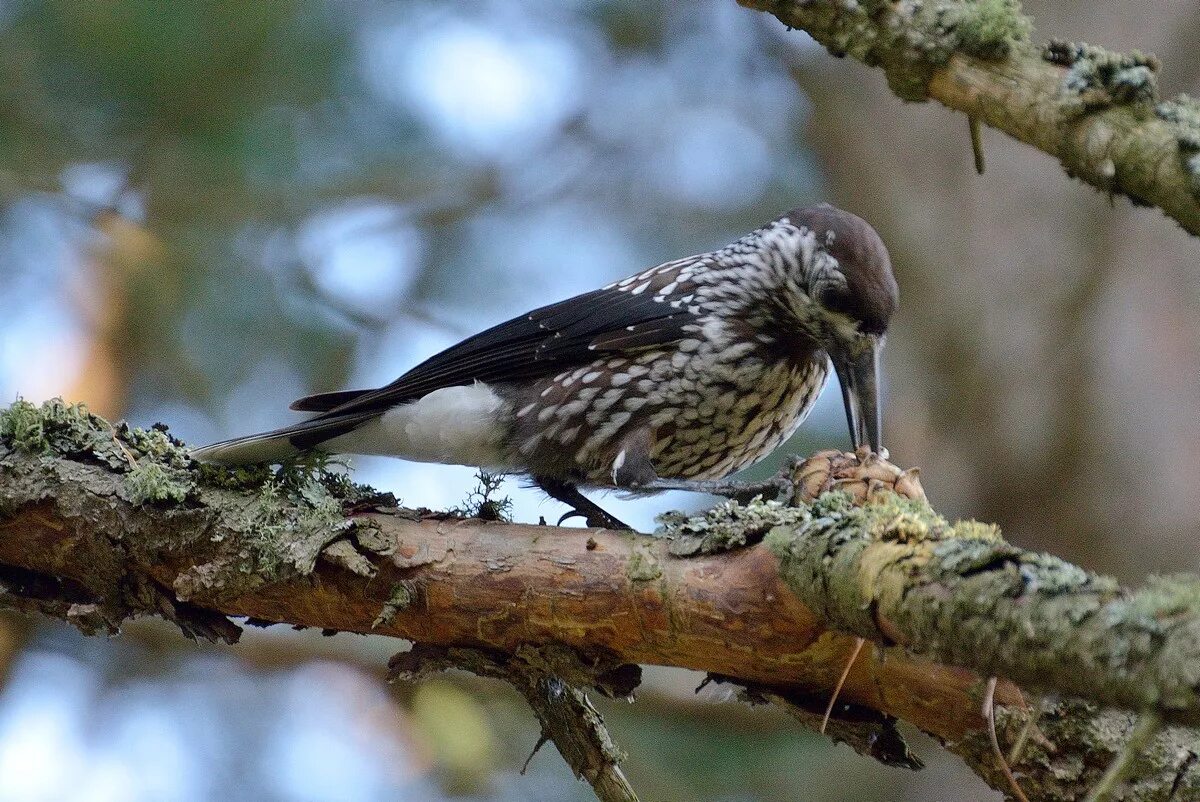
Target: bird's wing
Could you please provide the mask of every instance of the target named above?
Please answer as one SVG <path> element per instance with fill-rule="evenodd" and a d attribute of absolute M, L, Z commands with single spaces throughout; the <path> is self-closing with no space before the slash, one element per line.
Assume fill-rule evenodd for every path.
<path fill-rule="evenodd" d="M 633 292 L 626 286 L 617 285 L 589 292 L 531 312 L 484 331 L 428 359 L 385 387 L 362 393 L 322 413 L 319 418 L 375 410 L 381 412 L 397 404 L 409 402 L 440 388 L 480 382 L 488 383 L 528 381 L 587 364 L 605 353 L 622 352 L 673 343 L 685 337 L 685 327 L 700 319 L 680 303 L 651 292 Z M 296 403 L 304 407 L 306 398 Z"/>

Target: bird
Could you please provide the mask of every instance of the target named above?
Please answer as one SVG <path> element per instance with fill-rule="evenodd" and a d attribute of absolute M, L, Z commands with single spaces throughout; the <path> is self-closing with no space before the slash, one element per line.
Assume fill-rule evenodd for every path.
<path fill-rule="evenodd" d="M 720 249 L 666 262 L 592 291 L 529 312 L 481 332 L 433 356 L 381 388 L 311 394 L 292 403 L 291 409 L 315 414 L 295 424 L 198 448 L 192 454 L 198 461 L 223 464 L 283 463 L 315 449 L 333 454 L 390 455 L 412 461 L 466 465 L 523 477 L 569 507 L 592 527 L 628 528 L 581 493 L 581 489 L 613 489 L 637 495 L 682 489 L 736 497 L 764 487 L 727 478 L 772 453 L 800 427 L 833 372 L 838 376 L 852 447 L 881 452 L 880 355 L 899 296 L 888 251 L 876 230 L 861 217 L 827 204 L 794 209 Z"/>

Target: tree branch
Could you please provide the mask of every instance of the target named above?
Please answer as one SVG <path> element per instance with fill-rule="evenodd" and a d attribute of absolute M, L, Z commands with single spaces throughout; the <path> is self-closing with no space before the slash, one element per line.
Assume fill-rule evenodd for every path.
<path fill-rule="evenodd" d="M 601 802 L 638 802 L 638 797 L 618 766 L 624 757 L 613 743 L 598 712 L 577 685 L 599 686 L 605 694 L 630 697 L 640 679 L 640 671 L 624 671 L 624 666 L 616 666 L 606 671 L 588 665 L 574 652 L 560 648 L 533 649 L 523 648 L 513 655 L 470 649 L 415 646 L 413 650 L 396 656 L 390 663 L 391 678 L 413 681 L 439 671 L 450 669 L 468 670 L 480 676 L 501 679 L 513 685 L 527 700 L 542 726 L 542 739 L 534 748 L 534 755 L 546 741 L 553 741 L 578 778 L 588 780 Z M 585 675 L 572 677 L 582 669 Z M 615 689 L 611 683 L 614 678 L 618 684 Z"/>
<path fill-rule="evenodd" d="M 771 13 L 786 25 L 804 30 L 837 57 L 848 55 L 883 70 L 893 91 L 905 101 L 935 100 L 1058 158 L 1069 175 L 1078 177 L 1106 193 L 1127 195 L 1134 203 L 1158 207 L 1191 233 L 1200 235 L 1200 103 L 1185 96 L 1161 103 L 1157 86 L 1158 61 L 1138 53 L 1118 54 L 1096 47 L 1053 42 L 1041 50 L 1030 43 L 1031 21 L 1022 13 L 1018 0 L 940 0 L 936 2 L 891 2 L 883 0 L 737 0 L 743 6 Z"/>
<path fill-rule="evenodd" d="M 890 490 L 920 495 L 914 477 L 880 461 L 824 453 L 800 466 L 794 478 L 814 504 L 789 509 L 776 504 L 723 505 L 699 518 L 668 518 L 659 536 L 511 524 L 409 510 L 322 470 L 234 471 L 195 465 L 165 431 L 115 428 L 77 408 L 53 401 L 40 409 L 20 402 L 0 415 L 0 603 L 69 620 L 86 632 L 112 630 L 131 616 L 154 614 L 176 621 L 187 635 L 234 641 L 239 629 L 225 616 L 406 638 L 443 660 L 515 683 L 530 698 L 546 731 L 581 776 L 609 784 L 606 799 L 630 798 L 598 719 L 589 719 L 582 686 L 623 696 L 635 685 L 630 663 L 694 668 L 743 687 L 746 699 L 781 704 L 806 723 L 818 722 L 859 634 L 876 642 L 874 657 L 855 660 L 839 700 L 832 732 L 859 750 L 895 765 L 917 765 L 893 726 L 901 718 L 942 740 L 996 788 L 1006 789 L 978 710 L 985 677 L 999 674 L 1039 690 L 1147 712 L 1175 725 L 1200 724 L 1200 608 L 1195 580 L 1163 581 L 1136 595 L 1056 559 L 1018 550 L 978 523 L 950 526 L 920 501 L 898 499 Z M 1071 701 L 1046 703 L 1014 768 L 1038 799 L 1079 799 L 1121 752 L 1134 716 Z M 1200 794 L 1200 733 L 1176 727 L 1160 734 L 1132 766 L 1136 787 L 1188 799 Z M 1030 715 L 1016 686 L 1002 681 L 997 697 L 1002 743 L 1019 740 Z M 400 661 L 399 670 L 417 672 L 422 664 Z"/>

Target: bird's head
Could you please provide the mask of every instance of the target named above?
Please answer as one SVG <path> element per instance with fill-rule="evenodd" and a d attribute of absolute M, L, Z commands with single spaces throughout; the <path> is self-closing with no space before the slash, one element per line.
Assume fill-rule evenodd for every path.
<path fill-rule="evenodd" d="M 830 356 L 839 379 L 854 448 L 865 445 L 877 452 L 882 449 L 879 389 L 879 356 L 890 319 L 898 304 L 898 290 L 887 249 L 873 226 L 855 215 L 828 205 L 792 210 L 777 222 L 792 226 L 801 233 L 802 248 L 797 261 L 797 300 L 792 310 L 797 325 Z"/>

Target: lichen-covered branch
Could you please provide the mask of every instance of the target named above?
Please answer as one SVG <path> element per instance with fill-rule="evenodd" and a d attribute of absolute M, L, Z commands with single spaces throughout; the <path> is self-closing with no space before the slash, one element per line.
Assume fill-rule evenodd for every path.
<path fill-rule="evenodd" d="M 1058 158 L 1069 175 L 1081 178 L 1107 194 L 1124 194 L 1136 203 L 1157 206 L 1193 234 L 1200 234 L 1200 103 L 1184 95 L 1164 102 L 1157 93 L 1158 61 L 1141 53 L 1119 54 L 1094 46 L 1054 42 L 1040 48 L 1031 42 L 1032 24 L 1016 0 L 937 0 L 929 2 L 888 2 L 884 0 L 737 0 L 741 5 L 771 13 L 788 26 L 805 30 L 837 57 L 848 55 L 883 70 L 893 91 L 905 101 L 933 99 Z"/>
<path fill-rule="evenodd" d="M 1097 704 L 1156 710 L 1169 722 L 1194 726 L 1200 719 L 1195 691 L 1200 609 L 1183 579 L 1134 595 L 1072 566 L 1007 546 L 990 527 L 946 524 L 922 502 L 898 500 L 889 490 L 913 491 L 915 479 L 882 462 L 831 454 L 804 463 L 795 478 L 813 506 L 724 505 L 699 518 L 666 520 L 659 536 L 514 524 L 410 510 L 323 470 L 233 471 L 196 466 L 165 431 L 115 428 L 75 407 L 51 402 L 40 409 L 23 403 L 0 413 L 0 603 L 69 620 L 87 632 L 113 630 L 128 617 L 150 614 L 176 621 L 189 636 L 236 640 L 238 629 L 226 616 L 399 637 L 421 644 L 417 657 L 475 654 L 529 694 L 545 730 L 579 773 L 625 796 L 612 747 L 582 696 L 583 687 L 630 690 L 631 665 L 652 664 L 694 668 L 741 687 L 747 699 L 783 705 L 804 722 L 818 721 L 859 634 L 876 643 L 852 664 L 830 732 L 860 751 L 896 765 L 918 765 L 894 728 L 905 719 L 948 744 L 993 785 L 1004 790 L 979 709 L 984 677 L 998 675 L 1022 682 L 1027 694 L 1002 681 L 998 695 L 1002 741 L 1016 741 L 1038 689 L 1077 696 Z M 1049 799 L 1079 798 L 1104 771 L 1133 725 L 1128 716 L 1072 702 L 1048 706 L 1015 764 L 1018 776 Z M 1160 735 L 1134 768 L 1135 781 L 1191 799 L 1200 795 L 1199 734 L 1177 728 Z M 863 508 L 832 488 L 875 498 Z M 547 701 L 548 682 L 564 692 Z"/>
<path fill-rule="evenodd" d="M 896 644 L 939 661 L 1005 677 L 1025 687 L 1069 694 L 1136 711 L 1157 711 L 1167 721 L 1194 726 L 1200 723 L 1200 579 L 1192 576 L 1153 579 L 1140 593 L 1125 593 L 1113 580 L 1092 574 L 1055 557 L 1025 551 L 1004 541 L 996 528 L 971 522 L 952 525 L 922 504 L 901 500 L 859 507 L 833 495 L 820 499 L 798 527 L 772 532 L 766 543 L 780 558 L 782 574 L 795 595 L 833 627 L 879 642 Z"/>

